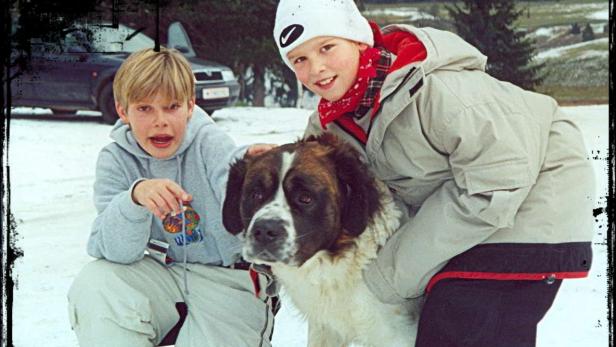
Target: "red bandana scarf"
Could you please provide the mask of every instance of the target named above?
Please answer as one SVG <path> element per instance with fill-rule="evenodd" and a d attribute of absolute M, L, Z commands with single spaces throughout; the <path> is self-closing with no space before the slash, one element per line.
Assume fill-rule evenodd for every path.
<path fill-rule="evenodd" d="M 344 114 L 351 113 L 357 118 L 363 117 L 371 107 L 385 77 L 391 61 L 391 55 L 385 50 L 381 48 L 367 48 L 360 56 L 356 80 L 354 85 L 347 91 L 343 97 L 336 101 L 331 102 L 322 98 L 319 103 L 318 108 L 321 124 L 323 128 L 329 123 L 339 118 Z"/>
<path fill-rule="evenodd" d="M 363 143 L 367 143 L 368 133 L 366 126 L 367 122 L 363 118 L 371 108 L 370 123 L 376 115 L 380 107 L 380 90 L 387 74 L 413 62 L 423 60 L 427 57 L 427 52 L 424 46 L 411 32 L 391 32 L 385 35 L 382 34 L 377 24 L 373 22 L 369 22 L 374 34 L 375 48 L 369 48 L 360 55 L 360 60 L 356 83 L 346 93 L 340 100 L 333 102 L 321 99 L 318 108 L 321 124 L 324 130 L 328 123 L 336 121 L 341 127 Z M 391 53 L 396 55 L 395 61 L 391 63 Z"/>

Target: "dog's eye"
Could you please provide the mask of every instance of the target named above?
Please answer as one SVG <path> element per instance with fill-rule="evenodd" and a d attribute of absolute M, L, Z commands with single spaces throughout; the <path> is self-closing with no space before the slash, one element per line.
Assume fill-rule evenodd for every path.
<path fill-rule="evenodd" d="M 297 198 L 297 202 L 298 201 L 303 204 L 307 205 L 311 203 L 313 199 L 312 198 L 309 194 L 305 193 L 301 193 Z"/>

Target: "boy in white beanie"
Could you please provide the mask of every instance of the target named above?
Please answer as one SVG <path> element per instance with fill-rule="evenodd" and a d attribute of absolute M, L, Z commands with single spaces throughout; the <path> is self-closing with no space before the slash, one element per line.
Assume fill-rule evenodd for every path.
<path fill-rule="evenodd" d="M 486 56 L 454 34 L 430 28 L 418 28 L 406 25 L 393 25 L 380 29 L 361 15 L 352 0 L 281 0 L 277 10 L 274 36 L 282 58 L 306 87 L 321 97 L 317 112 L 311 116 L 305 135 L 332 132 L 358 148 L 376 176 L 387 184 L 396 197 L 405 202 L 412 216 L 388 242 L 364 274 L 366 284 L 380 300 L 391 303 L 425 298 L 415 346 L 535 346 L 537 325 L 551 305 L 563 279 L 586 277 L 592 262 L 591 240 L 593 235 L 594 177 L 579 129 L 550 97 L 527 91 L 485 74 Z"/>

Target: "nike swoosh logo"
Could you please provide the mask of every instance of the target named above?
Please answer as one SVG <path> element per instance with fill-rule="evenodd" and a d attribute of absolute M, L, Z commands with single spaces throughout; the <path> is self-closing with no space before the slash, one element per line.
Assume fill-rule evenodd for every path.
<path fill-rule="evenodd" d="M 298 27 L 292 27 L 290 31 L 284 36 L 281 37 L 281 43 L 282 45 L 286 45 L 287 41 L 291 35 L 295 30 Z"/>

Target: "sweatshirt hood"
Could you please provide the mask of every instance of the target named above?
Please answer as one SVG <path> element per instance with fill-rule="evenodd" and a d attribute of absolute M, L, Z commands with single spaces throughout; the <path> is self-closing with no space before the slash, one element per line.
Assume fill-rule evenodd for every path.
<path fill-rule="evenodd" d="M 153 157 L 143 150 L 135 138 L 128 124 L 125 123 L 119 118 L 113 127 L 110 134 L 111 139 L 117 143 L 121 147 L 130 153 L 140 158 L 145 158 L 150 159 Z M 180 146 L 176 152 L 170 157 L 164 160 L 171 160 L 182 154 L 190 145 L 194 140 L 200 129 L 209 124 L 213 124 L 213 122 L 210 118 L 199 106 L 194 106 L 193 113 L 191 118 L 187 124 L 187 128 Z"/>
<path fill-rule="evenodd" d="M 396 56 L 381 89 L 380 101 L 396 91 L 401 83 L 408 78 L 419 78 L 418 82 L 426 75 L 436 70 L 449 70 L 453 71 L 470 70 L 478 70 L 485 71 L 487 57 L 474 47 L 453 33 L 432 28 L 419 28 L 409 25 L 390 25 L 383 28 L 381 33 L 385 48 Z M 417 40 L 423 46 L 421 57 L 418 62 L 415 52 L 417 52 Z"/>
<path fill-rule="evenodd" d="M 485 70 L 487 57 L 474 47 L 465 41 L 460 37 L 453 33 L 432 28 L 419 28 L 408 25 L 390 25 L 382 28 L 382 33 L 386 48 L 401 58 L 404 56 L 404 51 L 409 41 L 405 37 L 405 33 L 414 35 L 425 47 L 427 56 L 421 63 L 425 75 L 437 69 L 457 70 Z"/>

